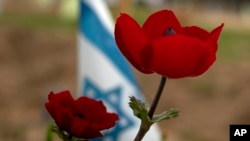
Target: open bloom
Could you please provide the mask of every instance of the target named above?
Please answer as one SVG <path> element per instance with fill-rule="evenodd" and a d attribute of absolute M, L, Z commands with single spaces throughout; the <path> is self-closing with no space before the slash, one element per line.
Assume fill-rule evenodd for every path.
<path fill-rule="evenodd" d="M 97 101 L 93 99 L 91 99 L 87 97 L 81 97 L 76 100 L 73 99 L 69 91 L 65 91 L 55 94 L 52 91 L 48 96 L 49 102 L 45 103 L 45 106 L 47 110 L 52 117 L 55 121 L 60 130 L 63 130 L 67 132 L 72 136 L 74 136 L 78 138 L 89 139 L 99 137 L 103 136 L 102 135 L 100 131 L 106 129 L 110 128 L 114 126 L 116 121 L 119 119 L 118 115 L 113 113 L 107 113 L 106 108 L 103 104 L 102 101 Z"/>
<path fill-rule="evenodd" d="M 150 16 L 143 25 L 141 28 L 136 21 L 127 14 L 121 14 L 117 20 L 115 26 L 115 40 L 120 50 L 135 68 L 144 73 L 157 73 L 163 76 L 171 78 L 179 78 L 191 76 L 198 76 L 202 74 L 213 64 L 216 59 L 217 41 L 224 24 L 222 24 L 210 32 L 208 32 L 201 28 L 196 26 L 182 27 L 173 12 L 169 10 L 163 10 L 155 13 Z"/>

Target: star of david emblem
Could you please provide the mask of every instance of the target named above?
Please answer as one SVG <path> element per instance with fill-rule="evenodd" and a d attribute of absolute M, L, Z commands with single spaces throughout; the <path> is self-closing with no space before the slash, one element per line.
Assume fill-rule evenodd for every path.
<path fill-rule="evenodd" d="M 118 86 L 106 91 L 101 90 L 97 85 L 89 79 L 86 78 L 85 80 L 85 84 L 83 88 L 83 93 L 84 95 L 98 100 L 102 100 L 108 107 L 112 108 L 113 111 L 118 114 L 120 119 L 119 120 L 115 126 L 109 130 L 108 129 L 105 133 L 104 131 L 104 137 L 102 138 L 98 138 L 91 141 L 118 141 L 119 137 L 120 134 L 125 130 L 126 130 L 131 127 L 135 124 L 131 117 L 124 112 L 121 104 L 122 88 Z"/>

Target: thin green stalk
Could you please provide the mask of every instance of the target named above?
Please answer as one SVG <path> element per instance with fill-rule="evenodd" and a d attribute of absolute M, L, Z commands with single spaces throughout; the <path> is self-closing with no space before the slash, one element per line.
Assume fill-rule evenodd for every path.
<path fill-rule="evenodd" d="M 152 104 L 149 110 L 148 115 L 151 120 L 153 116 L 159 101 L 163 90 L 167 79 L 166 77 L 162 76 L 161 79 L 160 84 L 158 88 L 157 92 L 155 96 Z"/>
<path fill-rule="evenodd" d="M 155 96 L 152 104 L 149 110 L 148 115 L 150 119 L 152 119 L 157 106 L 161 96 L 163 90 L 166 82 L 167 78 L 162 76 L 158 89 Z M 152 124 L 144 123 L 142 120 L 141 123 L 140 128 L 134 140 L 135 141 L 141 141 L 150 128 Z"/>

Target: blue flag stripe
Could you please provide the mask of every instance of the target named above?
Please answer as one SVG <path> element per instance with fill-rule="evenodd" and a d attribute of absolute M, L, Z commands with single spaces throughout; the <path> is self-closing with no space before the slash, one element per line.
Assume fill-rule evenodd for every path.
<path fill-rule="evenodd" d="M 79 23 L 80 29 L 81 34 L 84 34 L 88 40 L 90 40 L 95 46 L 96 47 L 104 53 L 115 65 L 130 82 L 137 86 L 137 84 L 133 73 L 129 65 L 123 56 L 120 52 L 117 47 L 114 39 L 112 35 L 109 33 L 100 20 L 93 10 L 86 4 L 81 0 L 80 17 Z"/>

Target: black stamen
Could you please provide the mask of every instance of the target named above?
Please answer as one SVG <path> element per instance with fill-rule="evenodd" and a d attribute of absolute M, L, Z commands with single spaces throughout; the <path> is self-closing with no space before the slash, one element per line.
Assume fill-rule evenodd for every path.
<path fill-rule="evenodd" d="M 78 113 L 79 114 L 76 114 L 74 115 L 78 117 L 82 119 L 85 117 L 83 115 Z"/>
<path fill-rule="evenodd" d="M 168 28 L 164 33 L 164 35 L 169 35 L 176 34 L 175 30 L 172 28 Z"/>

